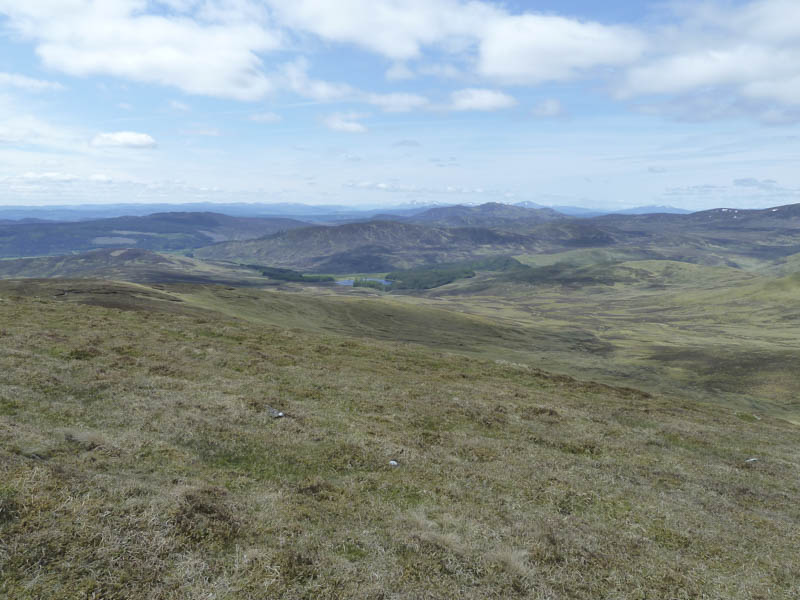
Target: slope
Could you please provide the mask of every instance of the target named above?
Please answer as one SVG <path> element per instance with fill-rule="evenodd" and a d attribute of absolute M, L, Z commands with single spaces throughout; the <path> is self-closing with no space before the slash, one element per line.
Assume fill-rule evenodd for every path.
<path fill-rule="evenodd" d="M 0 562 L 0 593 L 6 597 L 166 599 L 208 598 L 501 598 L 704 597 L 744 598 L 790 597 L 796 590 L 800 513 L 797 506 L 800 433 L 791 425 L 621 389 L 552 376 L 525 365 L 500 364 L 434 353 L 422 348 L 286 330 L 190 309 L 161 291 L 115 283 L 117 296 L 137 297 L 136 311 L 67 302 L 22 284 L 0 285 Z"/>
<path fill-rule="evenodd" d="M 129 249 L 105 249 L 61 256 L 0 260 L 0 279 L 27 278 L 98 278 L 145 283 L 188 282 L 234 285 L 266 285 L 270 281 L 253 270 L 231 264 L 213 263 L 177 255 L 161 254 L 145 250 Z"/>
<path fill-rule="evenodd" d="M 519 232 L 524 232 L 534 226 L 547 222 L 564 219 L 564 215 L 548 208 L 534 208 L 496 203 L 487 203 L 477 206 L 461 206 L 437 207 L 403 219 L 408 222 L 440 227 L 477 227 Z"/>
<path fill-rule="evenodd" d="M 134 247 L 153 250 L 180 250 L 198 247 L 225 240 L 250 239 L 293 228 L 307 226 L 304 222 L 281 218 L 242 218 L 213 213 L 179 213 L 159 213 L 143 217 L 125 217 L 75 222 L 0 225 L 0 258 L 50 255 L 77 252 L 106 247 Z"/>
<path fill-rule="evenodd" d="M 324 272 L 341 273 L 386 271 L 429 263 L 453 262 L 479 256 L 526 252 L 537 248 L 535 240 L 520 235 L 480 228 L 438 228 L 391 221 L 371 221 L 364 223 L 353 223 L 336 226 L 319 226 L 282 232 L 262 239 L 239 242 L 230 242 L 198 249 L 194 253 L 198 258 L 235 261 Z"/>

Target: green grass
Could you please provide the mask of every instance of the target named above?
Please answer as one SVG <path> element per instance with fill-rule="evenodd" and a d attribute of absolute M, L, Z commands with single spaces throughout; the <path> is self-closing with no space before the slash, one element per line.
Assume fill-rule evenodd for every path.
<path fill-rule="evenodd" d="M 672 261 L 627 261 L 587 266 L 558 263 L 533 269 L 517 281 L 508 281 L 507 274 L 486 274 L 403 300 L 409 303 L 477 315 L 496 323 L 537 333 L 528 360 L 535 360 L 545 368 L 614 383 L 626 382 L 648 390 L 777 415 L 796 421 L 800 416 L 800 385 L 793 371 L 800 358 L 800 285 L 796 275 L 778 278 L 727 267 L 712 267 Z"/>
<path fill-rule="evenodd" d="M 782 420 L 544 373 L 531 364 L 490 361 L 438 352 L 420 346 L 288 328 L 219 312 L 226 301 L 235 314 L 246 302 L 203 288 L 215 310 L 190 302 L 191 288 L 177 292 L 123 284 L 74 282 L 68 294 L 59 282 L 0 284 L 0 596 L 11 598 L 655 598 L 789 598 L 797 594 L 800 450 L 800 430 Z M 286 418 L 272 418 L 269 408 L 285 411 Z"/>

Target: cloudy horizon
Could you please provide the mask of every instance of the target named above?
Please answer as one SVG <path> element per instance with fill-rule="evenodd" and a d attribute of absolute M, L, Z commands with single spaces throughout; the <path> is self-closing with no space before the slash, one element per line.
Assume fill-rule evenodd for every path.
<path fill-rule="evenodd" d="M 800 4 L 789 0 L 731 0 L 597 3 L 586 0 L 512 2 L 441 0 L 51 0 L 24 3 L 0 0 L 0 206 L 111 203 L 263 202 L 373 206 L 421 203 L 531 202 L 602 209 L 664 204 L 695 211 L 715 207 L 759 208 L 800 202 L 797 143 L 800 138 Z"/>

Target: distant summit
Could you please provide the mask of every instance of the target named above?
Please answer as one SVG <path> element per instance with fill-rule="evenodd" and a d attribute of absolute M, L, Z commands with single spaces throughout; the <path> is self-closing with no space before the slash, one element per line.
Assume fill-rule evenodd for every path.
<path fill-rule="evenodd" d="M 531 226 L 562 219 L 563 215 L 550 208 L 542 207 L 533 207 L 495 203 L 486 203 L 476 206 L 461 205 L 433 208 L 407 218 L 407 222 L 444 227 L 472 227 L 493 228 L 514 231 L 528 230 Z"/>

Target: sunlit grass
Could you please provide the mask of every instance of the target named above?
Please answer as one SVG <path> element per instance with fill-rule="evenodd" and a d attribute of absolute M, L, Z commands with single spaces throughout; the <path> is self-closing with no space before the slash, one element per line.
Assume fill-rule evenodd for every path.
<path fill-rule="evenodd" d="M 54 297 L 60 283 L 0 287 L 0 595 L 11 598 L 604 598 L 786 598 L 797 592 L 798 506 L 799 429 L 780 420 L 542 373 L 529 361 L 498 362 L 439 353 L 419 346 L 287 328 L 223 314 L 188 302 L 189 295 L 120 284 L 75 284 L 70 294 Z M 215 308 L 243 306 L 231 290 L 214 298 Z M 281 306 L 264 302 L 265 313 Z M 274 419 L 270 407 L 286 413 Z"/>

